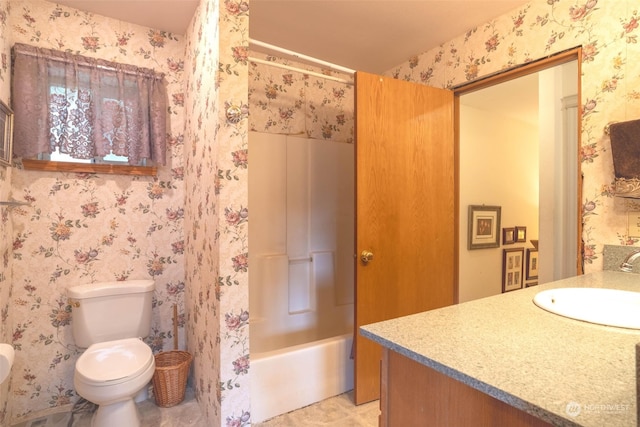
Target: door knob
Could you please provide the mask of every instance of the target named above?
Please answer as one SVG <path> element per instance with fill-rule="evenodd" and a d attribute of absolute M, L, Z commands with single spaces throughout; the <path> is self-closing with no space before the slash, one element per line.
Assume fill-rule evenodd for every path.
<path fill-rule="evenodd" d="M 373 258 L 373 253 L 369 251 L 365 250 L 361 252 L 360 257 L 361 260 L 364 265 L 367 265 Z"/>

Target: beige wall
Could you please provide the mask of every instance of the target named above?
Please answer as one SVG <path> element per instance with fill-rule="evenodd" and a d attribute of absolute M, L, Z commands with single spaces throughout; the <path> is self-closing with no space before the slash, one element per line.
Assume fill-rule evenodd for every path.
<path fill-rule="evenodd" d="M 538 131 L 536 125 L 487 110 L 461 105 L 460 118 L 460 204 L 459 301 L 463 302 L 501 293 L 502 249 L 521 247 L 532 247 L 528 240 L 538 238 Z M 527 242 L 486 249 L 467 250 L 467 232 L 468 226 L 467 205 L 501 205 L 501 227 L 527 226 Z M 500 229 L 499 236 L 501 243 L 502 237 Z"/>

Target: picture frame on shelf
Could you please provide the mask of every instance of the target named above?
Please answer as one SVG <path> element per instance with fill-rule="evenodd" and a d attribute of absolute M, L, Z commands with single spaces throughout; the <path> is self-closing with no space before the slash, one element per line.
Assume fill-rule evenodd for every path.
<path fill-rule="evenodd" d="M 515 243 L 515 228 L 513 227 L 507 227 L 502 229 L 502 243 L 503 245 L 507 245 Z"/>
<path fill-rule="evenodd" d="M 538 250 L 531 248 L 527 248 L 526 257 L 526 280 L 538 279 Z"/>
<path fill-rule="evenodd" d="M 516 226 L 515 229 L 515 241 L 518 242 L 526 242 L 526 226 Z"/>
<path fill-rule="evenodd" d="M 468 214 L 468 250 L 491 248 L 495 248 L 500 246 L 500 234 L 501 206 L 469 205 Z"/>
<path fill-rule="evenodd" d="M 503 249 L 502 276 L 502 291 L 503 293 L 523 288 L 523 281 L 524 248 L 513 248 L 511 249 Z"/>

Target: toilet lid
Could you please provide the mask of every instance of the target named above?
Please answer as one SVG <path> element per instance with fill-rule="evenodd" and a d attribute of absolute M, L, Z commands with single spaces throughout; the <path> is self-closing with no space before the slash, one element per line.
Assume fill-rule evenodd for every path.
<path fill-rule="evenodd" d="M 153 355 L 150 347 L 141 340 L 136 338 L 125 339 L 93 344 L 82 354 L 76 363 L 76 375 L 83 381 L 87 383 L 103 383 L 109 385 L 124 381 L 132 377 L 139 375 L 153 363 Z"/>

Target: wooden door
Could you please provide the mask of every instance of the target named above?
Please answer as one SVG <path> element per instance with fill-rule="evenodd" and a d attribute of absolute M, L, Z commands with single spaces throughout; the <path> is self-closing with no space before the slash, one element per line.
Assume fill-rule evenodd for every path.
<path fill-rule="evenodd" d="M 359 404 L 378 399 L 380 391 L 380 365 L 382 350 L 380 346 L 359 335 L 358 328 L 363 325 L 450 305 L 456 301 L 457 251 L 457 199 L 456 195 L 453 92 L 361 72 L 356 72 L 356 227 L 355 388 L 355 402 Z M 361 260 L 362 251 L 370 251 L 372 258 L 367 262 Z"/>

